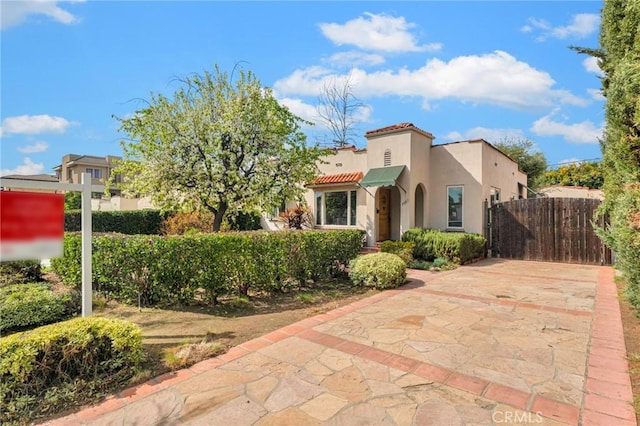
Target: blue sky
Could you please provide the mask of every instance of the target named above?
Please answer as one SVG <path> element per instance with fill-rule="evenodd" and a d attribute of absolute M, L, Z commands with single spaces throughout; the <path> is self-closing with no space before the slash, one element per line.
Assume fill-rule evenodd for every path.
<path fill-rule="evenodd" d="M 214 63 L 229 72 L 237 65 L 254 72 L 265 86 L 272 87 L 277 98 L 299 116 L 318 123 L 304 129 L 310 142 L 327 140 L 327 133 L 317 116 L 317 97 L 325 83 L 350 78 L 355 94 L 364 105 L 357 113 L 358 147 L 365 147 L 364 131 L 408 121 L 436 136 L 435 144 L 481 137 L 489 141 L 531 139 L 552 165 L 567 161 L 599 158 L 604 112 L 597 61 L 568 49 L 570 45 L 597 47 L 602 1 L 562 1 L 384 2 L 321 2 L 25 1 L 1 1 L 1 175 L 51 173 L 64 154 L 121 155 L 120 141 L 123 137 L 113 116 L 128 117 L 143 106 L 151 92 L 169 95 L 177 89 L 176 78 L 213 69 Z"/>

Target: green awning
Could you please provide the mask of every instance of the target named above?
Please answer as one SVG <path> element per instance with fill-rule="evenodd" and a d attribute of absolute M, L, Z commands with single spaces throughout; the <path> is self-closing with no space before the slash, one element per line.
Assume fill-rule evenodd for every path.
<path fill-rule="evenodd" d="M 376 187 L 395 186 L 398 178 L 404 170 L 405 166 L 394 166 L 370 169 L 361 181 L 359 186 L 366 187 Z"/>

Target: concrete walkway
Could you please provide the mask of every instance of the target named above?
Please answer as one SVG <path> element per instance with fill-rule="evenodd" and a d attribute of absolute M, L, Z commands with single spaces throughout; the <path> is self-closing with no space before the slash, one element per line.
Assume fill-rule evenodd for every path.
<path fill-rule="evenodd" d="M 612 268 L 604 267 L 498 260 L 493 259 L 441 273 L 409 271 L 409 283 L 401 287 L 291 325 L 231 349 L 228 353 L 126 390 L 99 405 L 48 423 L 52 425 L 299 425 L 429 425 L 568 424 L 620 426 L 636 425 L 624 340 Z"/>

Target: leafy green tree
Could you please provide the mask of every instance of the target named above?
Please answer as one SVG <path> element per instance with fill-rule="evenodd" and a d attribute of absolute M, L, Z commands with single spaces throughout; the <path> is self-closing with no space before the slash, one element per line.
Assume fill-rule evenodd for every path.
<path fill-rule="evenodd" d="M 506 139 L 495 144 L 495 147 L 518 163 L 519 169 L 527 174 L 527 186 L 530 188 L 535 188 L 537 179 L 544 173 L 547 167 L 547 161 L 545 155 L 541 151 L 534 152 L 534 142 L 528 139 Z"/>
<path fill-rule="evenodd" d="M 539 178 L 536 183 L 537 187 L 544 186 L 556 185 L 569 186 L 581 186 L 593 189 L 601 189 L 604 183 L 603 169 L 600 162 L 582 162 L 563 166 L 544 172 Z"/>
<path fill-rule="evenodd" d="M 629 300 L 636 306 L 640 306 L 640 95 L 640 12 L 640 3 L 636 0 L 605 0 L 602 12 L 600 39 L 600 48 L 592 50 L 587 49 L 577 50 L 599 57 L 599 65 L 605 75 L 602 79 L 603 93 L 606 99 L 605 112 L 606 130 L 601 145 L 603 157 L 605 199 L 598 214 L 609 216 L 610 226 L 600 230 L 600 234 L 608 245 L 616 252 L 616 263 L 627 279 Z"/>
<path fill-rule="evenodd" d="M 81 204 L 82 196 L 81 192 L 75 191 L 69 191 L 64 194 L 64 207 L 65 211 L 81 209 Z"/>
<path fill-rule="evenodd" d="M 124 176 L 121 186 L 126 194 L 137 194 L 150 197 L 163 210 L 210 211 L 213 215 L 213 229 L 218 232 L 226 214 L 235 215 L 238 211 L 267 210 L 283 199 L 300 200 L 304 190 L 300 184 L 311 180 L 317 173 L 316 163 L 325 152 L 315 146 L 307 146 L 306 137 L 299 129 L 303 121 L 277 102 L 269 88 L 263 87 L 253 73 L 241 71 L 235 80 L 216 66 L 213 73 L 196 74 L 182 81 L 181 87 L 169 98 L 161 94 L 151 94 L 149 105 L 129 118 L 117 118 L 121 125 L 120 129 L 129 135 L 130 139 L 121 143 L 125 156 L 113 175 L 120 173 Z"/>

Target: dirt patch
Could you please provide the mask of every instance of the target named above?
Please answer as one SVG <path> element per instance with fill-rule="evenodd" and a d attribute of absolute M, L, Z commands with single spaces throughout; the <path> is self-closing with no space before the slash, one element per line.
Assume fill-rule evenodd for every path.
<path fill-rule="evenodd" d="M 216 346 L 217 350 L 213 355 L 225 352 L 230 348 L 295 322 L 345 305 L 377 293 L 377 291 L 354 288 L 348 280 L 335 280 L 284 294 L 267 295 L 257 294 L 248 298 L 240 297 L 224 300 L 218 306 L 195 306 L 159 309 L 123 305 L 112 301 L 99 304 L 94 309 L 95 316 L 125 319 L 141 326 L 143 333 L 143 343 L 147 359 L 145 363 L 145 377 L 153 377 L 171 370 L 163 361 L 163 354 L 182 345 L 204 343 L 210 343 Z"/>
<path fill-rule="evenodd" d="M 616 282 L 618 289 L 620 307 L 628 361 L 633 394 L 633 404 L 635 411 L 637 420 L 640 420 L 640 311 L 632 306 L 628 301 L 624 291 L 626 284 L 624 281 L 616 277 Z"/>

